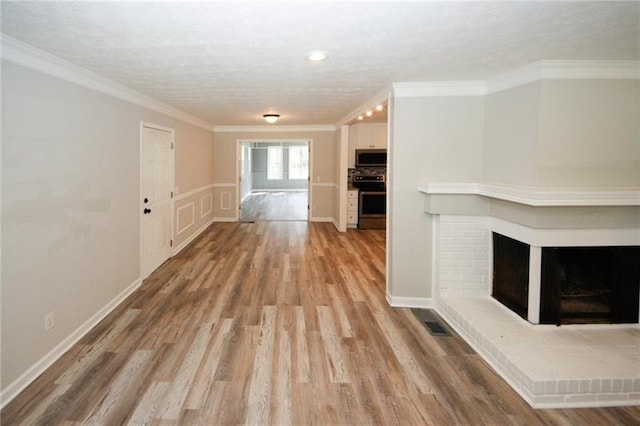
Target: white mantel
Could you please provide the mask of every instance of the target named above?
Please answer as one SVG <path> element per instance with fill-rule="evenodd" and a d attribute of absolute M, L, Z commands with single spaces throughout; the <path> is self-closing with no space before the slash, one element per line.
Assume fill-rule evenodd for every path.
<path fill-rule="evenodd" d="M 490 183 L 471 183 L 425 182 L 418 187 L 419 191 L 426 194 L 455 195 L 479 195 L 496 199 L 508 201 L 536 207 L 565 206 L 640 206 L 640 188 L 618 188 L 590 190 L 578 189 L 549 189 Z"/>

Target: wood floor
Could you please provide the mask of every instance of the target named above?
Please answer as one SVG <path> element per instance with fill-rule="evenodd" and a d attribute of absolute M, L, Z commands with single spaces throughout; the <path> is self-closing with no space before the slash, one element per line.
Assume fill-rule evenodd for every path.
<path fill-rule="evenodd" d="M 259 222 L 255 223 L 216 223 L 181 253 L 166 263 L 121 305 L 1 412 L 2 424 L 106 424 L 218 425 L 235 424 L 318 424 L 383 425 L 512 424 L 533 425 L 640 424 L 640 407 L 558 410 L 533 410 L 457 336 L 432 337 L 409 309 L 391 309 L 385 300 L 384 267 L 385 231 L 376 230 L 337 232 L 331 224 L 298 222 Z"/>
<path fill-rule="evenodd" d="M 260 191 L 252 192 L 243 202 L 241 208 L 241 221 L 257 221 L 261 220 L 274 221 L 284 221 L 289 220 L 306 221 L 308 218 L 308 191 L 304 190 L 298 191 Z"/>

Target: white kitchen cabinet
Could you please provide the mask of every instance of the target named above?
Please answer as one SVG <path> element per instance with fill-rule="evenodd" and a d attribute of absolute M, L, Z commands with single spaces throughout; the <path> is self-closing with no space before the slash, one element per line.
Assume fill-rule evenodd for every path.
<path fill-rule="evenodd" d="M 387 149 L 387 127 L 386 123 L 375 123 L 371 126 L 373 127 L 372 136 L 372 148 L 379 149 Z"/>
<path fill-rule="evenodd" d="M 349 156 L 348 161 L 349 167 L 354 167 L 355 161 L 355 149 L 387 149 L 387 123 L 358 123 L 349 126 Z"/>
<path fill-rule="evenodd" d="M 360 192 L 356 189 L 349 189 L 347 192 L 347 227 L 352 228 L 357 227 L 358 221 L 358 194 Z"/>
<path fill-rule="evenodd" d="M 356 124 L 356 149 L 373 149 L 373 124 Z"/>

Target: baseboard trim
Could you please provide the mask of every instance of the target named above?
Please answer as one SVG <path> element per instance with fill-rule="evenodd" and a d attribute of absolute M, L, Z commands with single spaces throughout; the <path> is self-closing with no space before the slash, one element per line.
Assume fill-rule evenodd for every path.
<path fill-rule="evenodd" d="M 238 218 L 234 217 L 214 217 L 212 221 L 213 222 L 238 222 Z"/>
<path fill-rule="evenodd" d="M 177 254 L 185 248 L 196 238 L 210 226 L 214 221 L 214 219 L 212 219 L 208 221 L 178 246 L 173 250 L 173 256 L 177 255 Z"/>
<path fill-rule="evenodd" d="M 311 217 L 310 220 L 310 222 L 328 222 L 332 223 L 334 222 L 334 218 L 332 217 Z"/>
<path fill-rule="evenodd" d="M 119 305 L 142 284 L 142 279 L 138 278 L 113 299 L 81 325 L 48 353 L 0 392 L 0 409 L 4 408 L 11 401 L 47 369 L 93 328 Z"/>
<path fill-rule="evenodd" d="M 431 298 L 415 297 L 409 297 L 393 296 L 387 292 L 386 294 L 386 298 L 390 306 L 395 307 L 412 308 L 433 309 L 435 306 L 434 300 Z"/>

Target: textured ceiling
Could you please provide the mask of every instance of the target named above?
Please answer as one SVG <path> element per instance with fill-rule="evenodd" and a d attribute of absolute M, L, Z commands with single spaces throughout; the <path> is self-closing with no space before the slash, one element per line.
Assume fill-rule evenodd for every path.
<path fill-rule="evenodd" d="M 543 2 L 293 3 L 78 2 L 1 2 L 2 32 L 153 97 L 216 125 L 258 125 L 264 112 L 276 112 L 283 115 L 279 124 L 334 124 L 395 81 L 460 80 L 484 79 L 525 64 L 544 59 L 640 60 L 640 2 Z M 330 58 L 321 63 L 309 63 L 304 54 L 315 49 L 327 50 Z"/>

